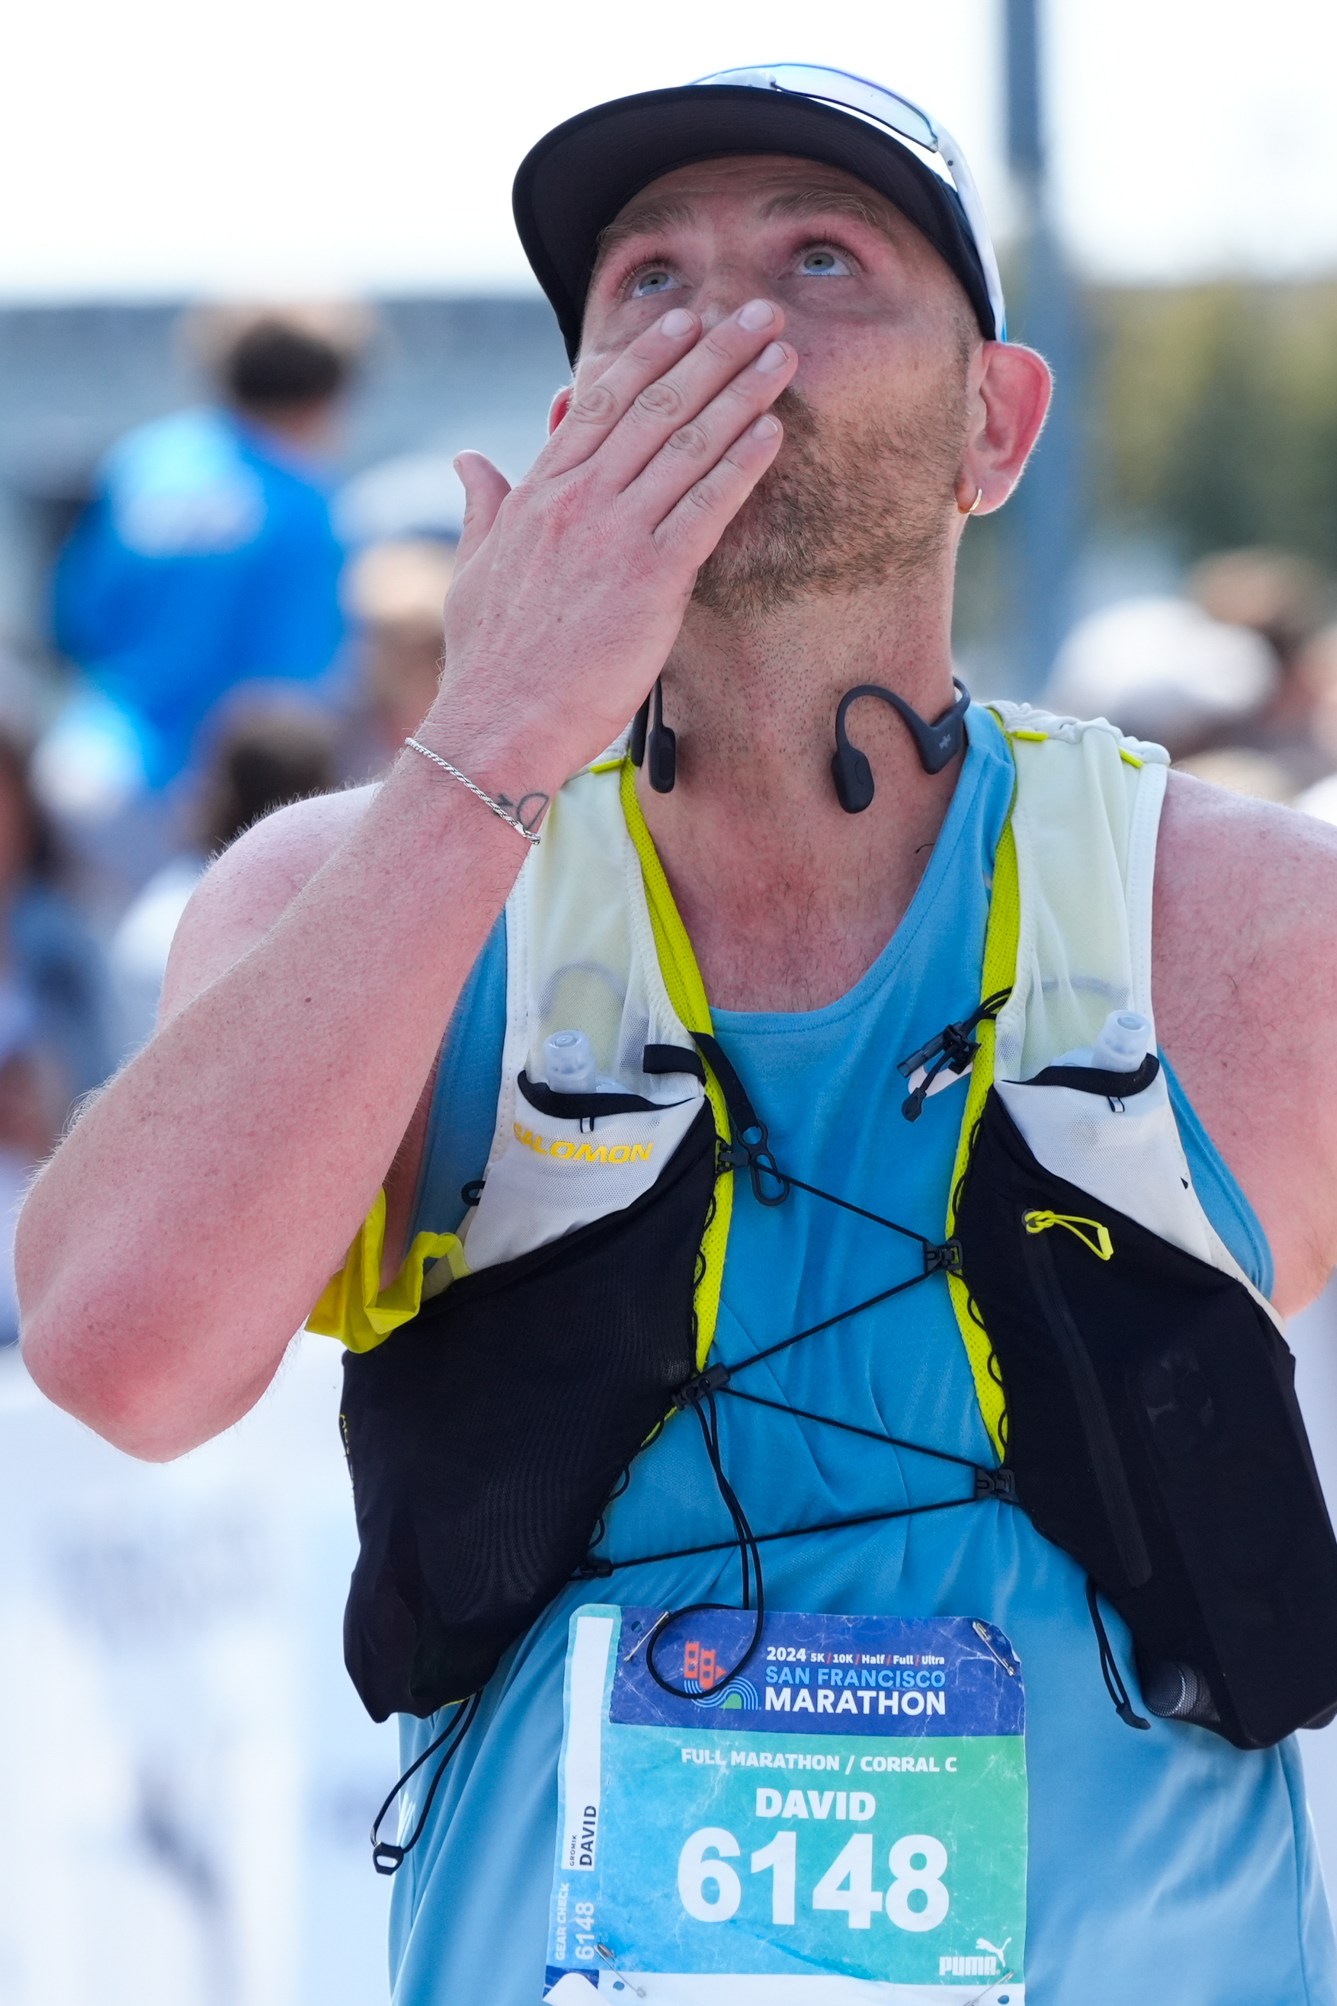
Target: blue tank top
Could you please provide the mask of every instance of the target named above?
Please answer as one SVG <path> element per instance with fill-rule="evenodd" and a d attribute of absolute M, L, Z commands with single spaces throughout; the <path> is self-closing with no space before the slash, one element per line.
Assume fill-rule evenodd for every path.
<path fill-rule="evenodd" d="M 1025 1667 L 1030 1804 L 1026 1992 L 1030 2006 L 1114 2006 L 1173 1998 L 1179 2006 L 1337 2003 L 1337 1967 L 1294 1746 L 1245 1753 L 1196 1728 L 1156 1721 L 1149 1732 L 1130 1731 L 1116 1716 L 1101 1677 L 1081 1571 L 1015 1508 L 994 1503 L 770 1544 L 765 1549 L 766 1604 L 776 1610 L 986 1618 L 1008 1634 Z M 965 1088 L 935 1094 L 914 1126 L 901 1120 L 899 1060 L 977 1002 L 993 860 L 1013 785 L 1009 753 L 991 716 L 976 710 L 961 776 L 924 878 L 892 941 L 849 994 L 815 1012 L 715 1012 L 715 1029 L 769 1130 L 777 1161 L 798 1177 L 938 1238 Z M 555 1837 L 565 1647 L 571 1611 L 590 1600 L 673 1607 L 738 1597 L 738 1558 L 721 1553 L 644 1565 L 565 1590 L 504 1660 L 394 1887 L 391 1948 L 395 2006 L 458 2006 L 467 1999 L 525 2006 L 541 1998 Z M 945 1283 L 939 1277 L 755 1367 L 750 1391 L 987 1463 L 991 1458 Z M 799 1192 L 773 1210 L 737 1178 L 716 1353 L 735 1361 L 913 1271 L 886 1231 Z M 942 1465 L 768 1409 L 720 1401 L 723 1463 L 756 1531 L 776 1530 L 944 1496 Z M 444 1050 L 413 1229 L 452 1227 L 462 1214 L 461 1185 L 482 1172 L 494 1124 L 505 1002 L 505 939 L 499 928 L 462 995 Z M 634 1464 L 628 1491 L 609 1509 L 603 1550 L 615 1558 L 729 1538 L 730 1529 L 698 1430 L 675 1420 Z M 1256 1218 L 1172 1080 L 1170 1085 L 1198 1190 L 1214 1225 L 1259 1287 L 1271 1289 L 1271 1258 Z M 444 1722 L 403 1722 L 406 1768 Z M 1109 1634 L 1135 1692 L 1128 1635 L 1110 1611 Z"/>

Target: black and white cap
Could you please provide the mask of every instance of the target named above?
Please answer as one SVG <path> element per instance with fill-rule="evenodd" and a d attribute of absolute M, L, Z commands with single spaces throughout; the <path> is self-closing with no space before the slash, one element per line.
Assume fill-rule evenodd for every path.
<path fill-rule="evenodd" d="M 633 196 L 660 177 L 703 160 L 758 154 L 792 155 L 841 168 L 893 202 L 936 250 L 961 282 L 985 339 L 1002 338 L 1001 306 L 991 248 L 986 253 L 995 278 L 989 283 L 977 237 L 957 189 L 886 125 L 842 104 L 789 88 L 760 88 L 765 72 L 743 72 L 757 82 L 710 81 L 631 95 L 590 108 L 554 128 L 531 149 L 518 170 L 512 196 L 517 229 L 533 270 L 555 311 L 569 357 L 574 361 L 600 234 Z"/>

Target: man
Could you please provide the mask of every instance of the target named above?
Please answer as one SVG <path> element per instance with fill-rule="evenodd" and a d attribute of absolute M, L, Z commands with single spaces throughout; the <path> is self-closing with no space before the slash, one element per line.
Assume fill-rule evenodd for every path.
<path fill-rule="evenodd" d="M 95 493 L 59 561 L 54 592 L 55 639 L 130 727 L 142 785 L 153 792 L 166 787 L 192 759 L 201 725 L 216 703 L 238 684 L 261 680 L 317 681 L 332 667 L 343 638 L 337 587 L 343 554 L 332 527 L 321 468 L 365 340 L 365 329 L 351 312 L 291 307 L 214 311 L 196 325 L 218 396 L 217 405 L 161 418 L 118 441 L 99 472 Z"/>
<path fill-rule="evenodd" d="M 158 1035 L 72 1133 L 29 1199 L 19 1251 L 30 1366 L 51 1395 L 137 1455 L 174 1456 L 245 1413 L 385 1188 L 380 1297 L 364 1232 L 319 1318 L 394 1372 L 438 1326 L 401 1329 L 433 1252 L 432 1290 L 507 1185 L 599 1154 L 603 1082 L 568 1123 L 516 1038 L 519 962 L 566 904 L 568 974 L 590 973 L 581 929 L 616 924 L 592 846 L 587 879 L 516 894 L 505 957 L 495 924 L 541 822 L 535 871 L 562 855 L 599 770 L 544 806 L 618 735 L 655 686 L 639 783 L 621 796 L 643 866 L 625 899 L 649 900 L 668 1001 L 642 944 L 644 1058 L 625 1119 L 656 1121 L 690 1099 L 693 1053 L 654 1045 L 654 1025 L 713 1014 L 712 1091 L 731 1076 L 733 1150 L 703 1230 L 701 1277 L 732 1218 L 712 1358 L 739 1372 L 752 1403 L 710 1398 L 701 1382 L 642 1455 L 593 1540 L 605 1578 L 569 1584 L 513 1645 L 444 1777 L 407 1777 L 394 1941 L 397 2000 L 580 1998 L 590 1986 L 667 1999 L 1022 1998 L 1053 2001 L 1337 1999 L 1330 1942 L 1291 1749 L 1244 1752 L 1179 1722 L 1130 1734 L 1101 1685 L 1082 1571 L 987 1482 L 993 1459 L 937 1256 L 963 1111 L 960 1071 L 903 1123 L 904 1062 L 977 1003 L 1019 749 L 978 709 L 953 739 L 950 612 L 953 557 L 968 516 L 1006 501 L 1042 422 L 1050 384 L 1041 358 L 1001 340 L 1001 301 L 964 170 L 946 136 L 874 86 L 810 72 L 757 72 L 602 107 L 548 136 L 521 172 L 518 213 L 577 360 L 547 447 L 515 490 L 477 454 L 462 460 L 469 509 L 448 609 L 442 693 L 380 790 L 291 809 L 257 828 L 212 871 L 182 922 Z M 1316 1291 L 1337 1254 L 1332 970 L 1337 851 L 1329 833 L 1274 810 L 1174 784 L 1161 823 L 1152 988 L 1196 1189 L 1235 1261 L 1287 1311 Z M 842 1665 L 864 1668 L 883 1723 L 940 1711 L 933 1680 L 966 1629 L 998 1732 L 974 1744 L 853 1742 L 828 1791 L 788 1772 L 827 1746 L 754 1732 L 801 1711 L 855 1713 Z M 605 1774 L 576 1717 L 627 1749 L 578 1643 L 621 1630 L 614 1699 L 655 1654 L 672 1761 L 642 1739 Z M 565 1400 L 560 1365 L 584 1338 L 563 1281 L 591 1228 L 556 1241 L 546 1439 L 579 1443 L 601 1423 L 599 1377 Z M 500 1428 L 520 1337 L 504 1320 L 443 1357 L 495 1385 Z M 870 764 L 832 792 L 831 723 L 843 694 L 872 683 L 901 702 L 860 705 L 857 742 Z M 732 1680 L 753 1617 L 736 1616 L 740 1540 L 781 1618 Z M 447 1489 L 455 1460 L 490 1497 L 491 1442 L 445 1401 L 464 1438 L 433 1479 Z M 574 1616 L 562 1809 L 577 1821 L 553 1879 L 567 1634 Z M 1034 1212 L 1039 1244 L 1098 1240 L 1097 1221 Z M 972 1510 L 940 1469 L 906 1444 L 987 1478 Z M 1024 1920 L 987 1893 L 1029 1861 Z M 408 1724 L 408 1751 L 422 1758 L 458 1716 Z M 1029 1834 L 1017 1749 L 1019 1678 L 1026 1685 Z M 359 1512 L 398 1471 L 358 1462 Z M 411 1523 L 405 1552 L 434 1567 L 433 1526 Z M 1106 1677 L 1131 1676 L 1128 1636 L 1116 1627 Z M 859 1649 L 809 1650 L 836 1623 Z M 618 1328 L 600 1353 L 615 1378 L 627 1340 Z M 506 1551 L 546 1534 L 539 1510 Z M 601 1907 L 581 1902 L 597 1854 Z M 443 1304 L 481 1300 L 467 1276 Z M 657 1300 L 668 1256 L 644 1276 Z"/>

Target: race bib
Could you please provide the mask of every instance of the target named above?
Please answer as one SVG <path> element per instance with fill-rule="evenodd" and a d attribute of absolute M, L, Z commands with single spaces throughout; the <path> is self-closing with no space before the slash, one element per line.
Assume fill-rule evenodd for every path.
<path fill-rule="evenodd" d="M 646 1646 L 666 1612 L 591 1605 L 574 1613 L 567 1657 L 558 1839 L 544 1999 L 558 2006 L 583 2006 L 593 1992 L 665 2006 L 1023 2006 L 1027 1795 L 1021 1665 L 1001 1630 L 967 1618 L 917 1619 L 768 1613 L 759 1645 L 740 1676 L 725 1677 L 750 1640 L 753 1617 L 735 1609 L 692 1613 L 667 1626 L 655 1652 L 659 1673 L 694 1696 L 667 1694 L 647 1671 Z"/>

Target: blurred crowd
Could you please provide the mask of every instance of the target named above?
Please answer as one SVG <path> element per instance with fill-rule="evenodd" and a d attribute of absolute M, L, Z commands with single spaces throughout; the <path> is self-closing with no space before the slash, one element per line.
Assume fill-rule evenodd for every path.
<path fill-rule="evenodd" d="M 208 398 L 129 433 L 106 454 L 54 565 L 49 598 L 49 649 L 61 704 L 34 703 L 32 677 L 0 664 L 0 1343 L 16 1334 L 9 1242 L 18 1195 L 81 1096 L 94 1089 L 151 1033 L 173 931 L 209 859 L 278 804 L 378 774 L 430 705 L 439 675 L 442 607 L 455 556 L 448 501 L 370 474 L 335 492 L 343 416 L 369 363 L 371 320 L 361 309 L 273 305 L 195 313 L 186 325 Z M 1220 553 L 1195 566 L 1176 595 L 1128 599 L 1083 617 L 1062 647 L 1041 700 L 1057 711 L 1106 716 L 1130 732 L 1166 744 L 1179 767 L 1226 786 L 1337 820 L 1337 590 L 1312 561 L 1259 548 Z"/>
<path fill-rule="evenodd" d="M 1177 767 L 1223 787 L 1337 820 L 1337 591 L 1333 580 L 1308 559 L 1269 549 L 1243 549 L 1211 555 L 1189 570 L 1180 595 L 1131 598 L 1087 616 L 1073 628 L 1059 654 L 1044 698 L 1052 709 L 1083 716 L 1105 716 L 1132 734 L 1165 745 Z"/>
<path fill-rule="evenodd" d="M 340 508 L 334 484 L 344 415 L 366 363 L 372 323 L 361 309 L 278 305 L 198 312 L 187 325 L 208 399 L 128 433 L 104 456 L 52 571 L 48 611 L 51 678 L 60 700 L 0 648 L 0 1344 L 17 1335 L 12 1269 L 12 1222 L 24 1185 L 82 1096 L 93 1090 L 151 1034 L 173 931 L 209 859 L 277 805 L 375 776 L 429 707 L 440 671 L 441 611 L 455 556 L 449 507 L 423 512 L 412 505 Z"/>

